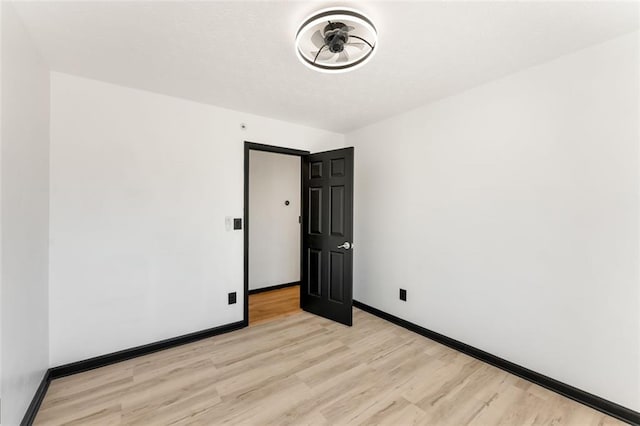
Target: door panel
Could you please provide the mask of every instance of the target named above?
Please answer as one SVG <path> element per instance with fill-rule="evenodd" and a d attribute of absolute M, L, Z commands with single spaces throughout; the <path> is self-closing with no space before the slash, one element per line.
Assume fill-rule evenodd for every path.
<path fill-rule="evenodd" d="M 311 154 L 303 158 L 303 238 L 303 246 L 301 307 L 307 311 L 348 325 L 352 325 L 352 295 L 353 253 L 351 247 L 353 235 L 353 148 Z"/>
<path fill-rule="evenodd" d="M 322 176 L 322 161 L 318 161 L 316 162 L 312 162 L 310 166 L 310 174 L 309 178 L 311 179 L 316 178 L 321 178 Z"/>
<path fill-rule="evenodd" d="M 329 292 L 329 299 L 338 302 L 344 302 L 344 253 L 333 251 L 331 251 L 329 258 L 330 262 L 329 269 L 330 273 Z"/>
<path fill-rule="evenodd" d="M 309 234 L 322 235 L 322 194 L 323 188 L 309 188 Z"/>
<path fill-rule="evenodd" d="M 308 269 L 309 277 L 305 282 L 309 283 L 308 284 L 308 291 L 309 295 L 317 297 L 321 296 L 321 285 L 322 255 L 321 251 L 309 248 L 308 251 Z"/>
<path fill-rule="evenodd" d="M 345 190 L 344 186 L 331 186 L 331 197 L 330 201 L 331 207 L 330 223 L 331 235 L 340 237 L 344 237 L 344 217 L 345 213 L 344 209 L 345 205 Z"/>

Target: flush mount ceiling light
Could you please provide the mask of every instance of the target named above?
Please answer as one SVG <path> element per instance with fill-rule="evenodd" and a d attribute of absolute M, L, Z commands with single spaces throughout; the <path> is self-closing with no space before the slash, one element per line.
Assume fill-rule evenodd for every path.
<path fill-rule="evenodd" d="M 361 13 L 349 8 L 332 8 L 319 11 L 303 22 L 296 35 L 295 47 L 298 58 L 307 66 L 317 71 L 335 73 L 350 71 L 364 65 L 373 55 L 377 48 L 377 31 L 372 21 Z"/>

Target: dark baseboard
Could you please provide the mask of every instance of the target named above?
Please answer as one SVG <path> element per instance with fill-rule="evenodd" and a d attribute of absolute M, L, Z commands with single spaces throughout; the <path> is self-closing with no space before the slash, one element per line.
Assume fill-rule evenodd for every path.
<path fill-rule="evenodd" d="M 248 293 L 249 295 L 270 291 L 285 288 L 300 285 L 299 281 L 295 282 L 294 282 L 276 285 L 257 289 L 249 290 Z"/>
<path fill-rule="evenodd" d="M 41 405 L 43 401 L 51 381 L 50 372 L 49 368 L 44 374 L 42 379 L 26 412 L 20 424 L 22 426 L 28 426 L 32 425 L 35 420 L 36 416 Z"/>
<path fill-rule="evenodd" d="M 130 359 L 199 340 L 239 329 L 245 326 L 243 321 L 241 321 L 180 336 L 112 353 L 56 367 L 51 368 L 51 380 L 105 366 Z"/>
<path fill-rule="evenodd" d="M 234 331 L 247 326 L 244 320 L 238 322 L 232 323 L 148 344 L 64 365 L 48 369 L 45 374 L 40 385 L 37 390 L 21 422 L 21 426 L 30 426 L 35 419 L 39 408 L 44 398 L 51 381 L 55 379 L 109 365 L 137 357 L 160 351 L 229 332 Z"/>
<path fill-rule="evenodd" d="M 353 300 L 353 306 L 442 344 L 506 371 L 599 411 L 633 425 L 640 425 L 640 413 L 615 403 L 526 368 L 484 351 L 400 318 L 358 301 Z"/>

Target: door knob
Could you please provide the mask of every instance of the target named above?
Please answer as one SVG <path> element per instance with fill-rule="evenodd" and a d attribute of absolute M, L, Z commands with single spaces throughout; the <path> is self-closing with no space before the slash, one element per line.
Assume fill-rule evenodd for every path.
<path fill-rule="evenodd" d="M 338 246 L 338 248 L 343 248 L 347 250 L 351 248 L 351 244 L 348 242 L 344 242 L 343 244 Z"/>

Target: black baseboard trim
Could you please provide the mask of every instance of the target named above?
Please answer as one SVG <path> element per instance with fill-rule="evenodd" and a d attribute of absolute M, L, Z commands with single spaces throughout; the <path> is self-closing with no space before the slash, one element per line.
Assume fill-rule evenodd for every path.
<path fill-rule="evenodd" d="M 233 331 L 245 327 L 244 322 L 241 321 L 180 336 L 112 353 L 56 367 L 50 368 L 52 380 L 58 378 L 94 369 L 148 354 L 200 340 L 206 338 Z"/>
<path fill-rule="evenodd" d="M 297 282 L 286 283 L 257 289 L 249 290 L 248 293 L 249 295 L 256 294 L 269 291 L 276 290 L 289 287 L 300 285 L 300 281 L 295 281 Z"/>
<path fill-rule="evenodd" d="M 474 347 L 400 318 L 355 300 L 353 306 L 442 344 L 513 374 L 585 405 L 630 424 L 640 426 L 640 413 L 620 405 L 549 377 Z"/>
<path fill-rule="evenodd" d="M 23 418 L 20 426 L 31 426 L 35 419 L 40 406 L 46 394 L 48 388 L 51 381 L 55 379 L 91 370 L 141 356 L 222 334 L 237 330 L 248 326 L 244 320 L 236 322 L 156 342 L 84 360 L 48 369 L 45 374 Z"/>
<path fill-rule="evenodd" d="M 49 368 L 44 374 L 42 379 L 28 408 L 20 424 L 22 426 L 31 426 L 35 420 L 36 416 L 43 401 L 51 381 L 50 372 Z"/>

